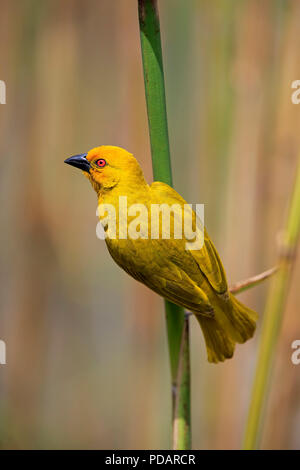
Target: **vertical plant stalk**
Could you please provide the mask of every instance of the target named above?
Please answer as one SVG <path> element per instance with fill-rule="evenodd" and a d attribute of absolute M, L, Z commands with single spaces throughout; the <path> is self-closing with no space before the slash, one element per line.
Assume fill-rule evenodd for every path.
<path fill-rule="evenodd" d="M 265 309 L 260 342 L 260 346 L 249 412 L 245 435 L 244 444 L 245 449 L 254 449 L 259 446 L 260 434 L 260 430 L 264 413 L 264 409 L 269 390 L 270 376 L 273 360 L 275 348 L 278 340 L 284 308 L 290 282 L 291 269 L 295 258 L 296 248 L 300 233 L 300 160 L 299 158 L 297 173 L 287 221 L 285 231 L 280 249 L 278 266 L 279 268 L 277 273 L 274 277 L 269 292 Z"/>
<path fill-rule="evenodd" d="M 158 11 L 156 0 L 138 0 L 139 23 L 146 99 L 154 179 L 172 185 L 172 179 L 167 117 L 160 30 Z M 166 319 L 170 359 L 172 382 L 173 414 L 173 449 L 189 449 L 191 441 L 190 420 L 190 373 L 189 350 L 189 335 L 188 318 L 185 319 L 183 309 L 165 300 Z"/>
<path fill-rule="evenodd" d="M 176 390 L 175 400 L 173 402 L 174 409 L 173 410 L 173 446 L 174 450 L 179 450 L 190 449 L 191 445 L 190 426 L 190 363 L 189 340 L 189 322 L 188 317 L 185 317 L 183 326 L 179 357 L 177 376 L 177 384 L 179 385 Z"/>

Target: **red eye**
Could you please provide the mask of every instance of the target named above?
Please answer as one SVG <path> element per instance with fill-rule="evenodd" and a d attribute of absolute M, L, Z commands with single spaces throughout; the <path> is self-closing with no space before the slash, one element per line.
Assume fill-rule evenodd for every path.
<path fill-rule="evenodd" d="M 104 167 L 106 164 L 106 160 L 104 159 L 99 159 L 96 161 L 96 165 L 99 167 Z"/>

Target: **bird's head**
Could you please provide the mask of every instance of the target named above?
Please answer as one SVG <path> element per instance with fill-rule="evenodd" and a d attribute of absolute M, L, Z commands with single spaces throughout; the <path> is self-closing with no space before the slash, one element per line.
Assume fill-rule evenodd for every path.
<path fill-rule="evenodd" d="M 82 170 L 84 174 L 90 181 L 93 187 L 98 194 L 112 189 L 118 185 L 124 189 L 133 185 L 145 183 L 143 173 L 135 157 L 124 149 L 113 146 L 102 146 L 92 149 L 87 153 L 76 155 L 66 159 L 65 163 L 69 164 Z"/>

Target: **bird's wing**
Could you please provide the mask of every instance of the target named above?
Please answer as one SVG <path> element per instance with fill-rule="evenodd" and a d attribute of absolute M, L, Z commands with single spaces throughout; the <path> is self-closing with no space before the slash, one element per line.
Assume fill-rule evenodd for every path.
<path fill-rule="evenodd" d="M 194 264 L 192 260 L 196 263 L 197 267 L 218 295 L 227 292 L 227 282 L 225 272 L 219 256 L 205 228 L 204 230 L 204 243 L 201 249 L 195 250 L 185 250 L 190 258 L 188 265 L 193 272 L 191 273 L 186 271 L 188 274 L 193 275 L 194 269 Z M 156 198 L 160 203 L 179 204 L 187 204 L 187 202 L 172 188 L 166 184 L 159 182 L 154 182 L 150 187 Z M 184 265 L 177 260 L 180 264 L 182 269 L 185 269 L 187 258 L 186 256 Z M 196 215 L 193 210 L 193 217 L 196 221 Z"/>
<path fill-rule="evenodd" d="M 112 244 L 107 241 L 107 246 L 111 255 L 117 264 L 131 276 L 168 300 L 194 312 L 198 312 L 207 316 L 213 316 L 213 309 L 206 294 L 191 278 L 184 270 L 173 261 L 178 253 L 176 247 L 171 240 L 133 240 L 127 239 L 118 241 L 118 250 L 112 248 Z M 149 241 L 153 245 L 149 250 Z"/>
<path fill-rule="evenodd" d="M 150 288 L 168 300 L 189 310 L 194 312 L 198 312 L 206 316 L 210 317 L 214 315 L 213 309 L 205 292 L 194 283 L 192 281 L 181 269 L 172 264 L 172 265 L 157 269 L 155 273 L 150 276 L 145 276 L 142 282 Z"/>

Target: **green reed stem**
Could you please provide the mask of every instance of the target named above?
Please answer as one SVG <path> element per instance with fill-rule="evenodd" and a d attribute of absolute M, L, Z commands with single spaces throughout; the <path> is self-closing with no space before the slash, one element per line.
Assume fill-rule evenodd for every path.
<path fill-rule="evenodd" d="M 279 255 L 278 271 L 274 277 L 269 292 L 265 309 L 264 317 L 260 342 L 260 346 L 249 412 L 246 427 L 244 443 L 244 449 L 254 449 L 259 446 L 261 426 L 263 420 L 265 405 L 269 392 L 270 378 L 275 348 L 278 340 L 285 302 L 287 296 L 292 266 L 295 255 L 296 247 L 300 232 L 300 161 L 299 159 L 295 184 L 293 194 L 291 200 L 287 222 L 283 240 Z"/>
<path fill-rule="evenodd" d="M 146 99 L 154 179 L 172 185 L 172 175 L 167 120 L 165 90 L 158 9 L 156 0 L 138 0 L 138 5 L 141 45 Z M 189 349 L 189 336 L 188 319 L 184 320 L 184 312 L 182 308 L 165 300 L 166 319 L 172 379 L 173 415 L 173 449 L 189 449 L 191 444 L 190 409 L 190 372 Z"/>

